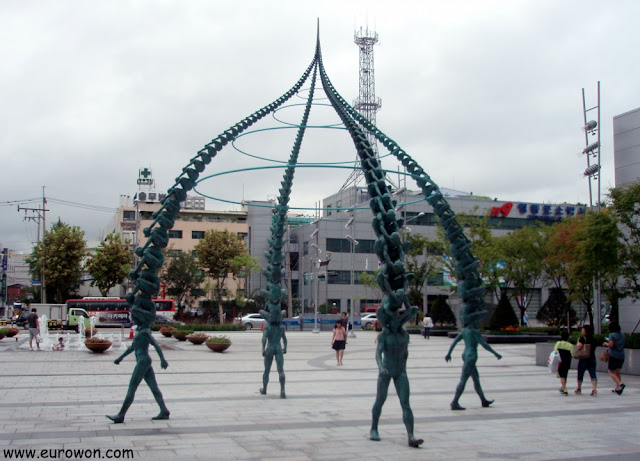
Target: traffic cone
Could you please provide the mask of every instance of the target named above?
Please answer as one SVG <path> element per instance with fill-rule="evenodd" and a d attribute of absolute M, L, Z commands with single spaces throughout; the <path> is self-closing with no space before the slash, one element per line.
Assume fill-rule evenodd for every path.
<path fill-rule="evenodd" d="M 264 329 L 264 323 L 261 323 L 261 330 L 259 331 L 263 331 Z"/>
<path fill-rule="evenodd" d="M 134 330 L 135 326 L 133 324 L 130 329 L 130 332 L 129 339 L 133 339 L 134 337 Z"/>

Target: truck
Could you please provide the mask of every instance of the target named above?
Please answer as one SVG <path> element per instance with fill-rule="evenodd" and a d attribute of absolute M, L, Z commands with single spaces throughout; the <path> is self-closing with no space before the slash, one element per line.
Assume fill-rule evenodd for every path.
<path fill-rule="evenodd" d="M 72 329 L 77 330 L 79 324 L 84 324 L 85 329 L 90 327 L 89 316 L 85 309 L 73 307 L 69 308 L 66 304 L 36 304 L 32 303 L 28 308 L 29 314 L 32 308 L 37 309 L 37 314 L 39 318 L 46 314 L 48 329 Z M 28 329 L 28 322 L 26 322 L 23 328 Z"/>

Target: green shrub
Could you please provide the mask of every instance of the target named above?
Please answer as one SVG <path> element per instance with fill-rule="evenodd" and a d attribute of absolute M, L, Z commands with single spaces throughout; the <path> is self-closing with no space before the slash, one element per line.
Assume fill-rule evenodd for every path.
<path fill-rule="evenodd" d="M 519 329 L 520 332 L 525 333 L 543 333 L 556 336 L 560 335 L 560 331 L 561 331 L 559 327 L 553 327 L 545 326 L 533 327 L 521 326 Z"/>
<path fill-rule="evenodd" d="M 496 309 L 491 318 L 489 325 L 489 330 L 502 330 L 508 327 L 517 327 L 519 323 L 518 319 L 508 298 L 505 291 L 503 291 Z"/>
<path fill-rule="evenodd" d="M 230 338 L 226 336 L 212 336 L 208 338 L 206 342 L 209 343 L 221 343 L 230 344 L 231 342 Z"/>

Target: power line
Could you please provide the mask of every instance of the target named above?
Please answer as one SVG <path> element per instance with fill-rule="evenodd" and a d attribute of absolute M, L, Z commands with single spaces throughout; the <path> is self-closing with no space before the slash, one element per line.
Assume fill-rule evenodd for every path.
<path fill-rule="evenodd" d="M 17 204 L 28 203 L 37 202 L 41 201 L 41 198 L 36 198 L 32 199 L 16 200 L 8 201 L 4 201 L 0 202 L 0 206 L 13 206 Z"/>
<path fill-rule="evenodd" d="M 104 206 L 87 204 L 48 197 L 48 202 L 76 208 L 87 209 L 97 211 L 108 212 L 113 213 L 117 211 L 117 208 L 107 207 Z"/>

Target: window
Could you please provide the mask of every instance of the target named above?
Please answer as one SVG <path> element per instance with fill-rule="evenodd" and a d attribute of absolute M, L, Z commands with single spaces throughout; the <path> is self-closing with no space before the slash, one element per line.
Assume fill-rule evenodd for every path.
<path fill-rule="evenodd" d="M 197 250 L 192 250 L 191 254 L 193 258 L 198 258 Z"/>
<path fill-rule="evenodd" d="M 176 256 L 181 254 L 182 253 L 181 250 L 171 249 L 170 248 L 167 252 L 168 256 Z"/>
<path fill-rule="evenodd" d="M 327 216 L 331 216 L 332 212 L 332 205 L 327 205 Z"/>
<path fill-rule="evenodd" d="M 136 217 L 135 215 L 135 211 L 124 210 L 123 213 L 123 221 L 135 221 Z"/>
<path fill-rule="evenodd" d="M 239 236 L 244 240 L 246 240 L 248 236 L 248 233 L 244 232 L 238 232 L 237 235 Z"/>
<path fill-rule="evenodd" d="M 180 239 L 182 239 L 182 231 L 180 230 L 169 230 L 168 234 L 169 238 Z"/>
<path fill-rule="evenodd" d="M 307 241 L 303 242 L 303 255 L 308 255 L 309 246 L 309 242 L 305 242 Z M 329 250 L 328 247 L 327 250 Z"/>
<path fill-rule="evenodd" d="M 339 253 L 347 253 L 351 252 L 351 243 L 347 239 L 327 238 L 326 243 L 327 251 Z M 365 239 L 358 239 L 358 245 L 355 245 L 354 252 L 357 253 L 370 254 L 375 253 L 374 248 L 375 240 Z"/>
<path fill-rule="evenodd" d="M 342 205 L 342 201 L 340 200 L 339 199 L 336 203 L 336 210 L 339 211 L 341 209 Z"/>
<path fill-rule="evenodd" d="M 205 235 L 205 232 L 203 231 L 192 231 L 192 239 L 203 239 Z"/>

